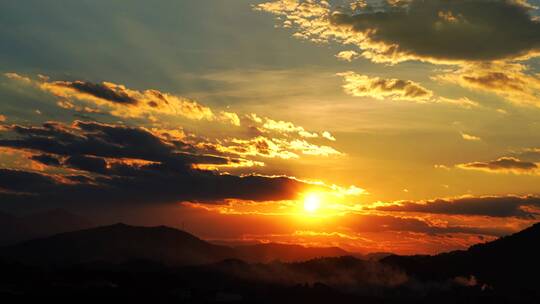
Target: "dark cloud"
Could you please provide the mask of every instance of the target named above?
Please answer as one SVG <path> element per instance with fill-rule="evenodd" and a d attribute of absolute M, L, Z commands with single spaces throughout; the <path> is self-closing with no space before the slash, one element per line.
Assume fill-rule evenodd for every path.
<path fill-rule="evenodd" d="M 353 30 L 367 34 L 370 40 L 376 43 L 383 43 L 389 46 L 397 46 L 392 51 L 403 54 L 426 58 L 458 60 L 490 60 L 515 57 L 540 49 L 540 23 L 532 19 L 528 7 L 516 1 L 508 0 L 413 0 L 407 1 L 408 5 L 396 6 L 389 6 L 383 9 L 365 9 L 360 13 L 353 15 L 342 13 L 336 13 L 331 18 L 331 22 L 335 25 L 352 26 Z"/>
<path fill-rule="evenodd" d="M 477 76 L 464 75 L 463 78 L 464 80 L 477 85 L 490 89 L 505 88 L 510 90 L 523 91 L 526 84 L 522 80 L 514 78 L 507 74 L 500 72 L 490 72 L 485 74 Z"/>
<path fill-rule="evenodd" d="M 58 183 L 54 179 L 49 176 L 42 174 L 18 170 L 0 169 L 0 189 L 4 191 L 8 191 L 19 192 L 24 194 L 36 192 L 42 192 L 55 187 Z"/>
<path fill-rule="evenodd" d="M 49 122 L 40 127 L 29 127 L 17 125 L 8 126 L 7 128 L 20 136 L 0 140 L 0 146 L 29 149 L 63 156 L 86 155 L 108 158 L 126 158 L 165 162 L 182 166 L 186 166 L 193 163 L 225 164 L 229 161 L 225 158 L 201 155 L 194 155 L 178 152 L 177 149 L 191 149 L 190 145 L 179 142 L 166 142 L 143 128 L 136 128 L 118 125 L 111 125 L 94 122 L 75 121 L 73 126 L 67 126 L 59 123 Z"/>
<path fill-rule="evenodd" d="M 57 158 L 50 155 L 45 154 L 41 154 L 39 155 L 35 155 L 31 157 L 32 160 L 37 161 L 43 164 L 51 166 L 59 166 L 60 164 L 60 160 Z"/>
<path fill-rule="evenodd" d="M 525 149 L 524 151 L 514 154 L 520 158 L 520 159 L 529 161 L 534 162 L 540 162 L 540 148 L 528 148 L 530 149 Z"/>
<path fill-rule="evenodd" d="M 79 81 L 72 82 L 56 82 L 55 84 L 67 87 L 74 89 L 79 92 L 91 95 L 95 97 L 109 101 L 115 103 L 130 105 L 134 105 L 138 103 L 137 99 L 130 97 L 127 92 L 123 91 L 122 87 L 116 86 L 107 85 L 107 83 L 99 84 L 89 82 Z"/>
<path fill-rule="evenodd" d="M 105 204 L 169 203 L 184 201 L 194 201 L 206 203 L 212 203 L 225 199 L 232 198 L 261 201 L 266 200 L 273 200 L 292 199 L 308 185 L 287 177 L 277 177 L 220 175 L 214 172 L 193 170 L 181 172 L 162 164 L 145 166 L 138 168 L 125 166 L 122 175 L 110 176 L 97 176 L 92 179 L 82 176 L 67 176 L 70 180 L 78 183 L 69 183 L 58 181 L 51 177 L 44 174 L 2 169 L 0 181 L 0 200 L 5 203 L 4 208 L 10 203 L 24 204 L 29 207 L 35 207 L 41 204 L 46 204 L 50 206 L 62 206 L 66 204 L 91 204 L 96 207 Z"/>
<path fill-rule="evenodd" d="M 237 176 L 202 170 L 193 169 L 196 164 L 223 164 L 236 163 L 240 160 L 217 156 L 196 154 L 179 151 L 180 143 L 167 141 L 142 128 L 134 128 L 123 126 L 77 121 L 72 126 L 56 123 L 47 123 L 40 127 L 6 126 L 4 135 L 8 138 L 0 140 L 0 146 L 23 149 L 32 152 L 31 158 L 49 165 L 58 166 L 72 173 L 49 175 L 41 173 L 2 169 L 0 180 L 0 200 L 4 202 L 48 204 L 82 203 L 86 204 L 131 203 L 160 203 L 185 201 L 213 202 L 231 198 L 261 201 L 266 200 L 294 199 L 298 193 L 310 185 L 288 177 Z M 73 174 L 73 170 L 79 173 Z"/>
<path fill-rule="evenodd" d="M 74 155 L 76 156 L 71 156 L 63 163 L 66 165 L 73 168 L 94 173 L 106 174 L 108 170 L 107 169 L 107 163 L 104 159 L 97 157 L 93 157 L 81 155 Z"/>
<path fill-rule="evenodd" d="M 490 171 L 510 171 L 520 173 L 526 173 L 535 171 L 538 167 L 536 163 L 532 162 L 525 161 L 521 161 L 520 159 L 512 157 L 502 157 L 496 160 L 487 162 L 474 162 L 462 164 L 458 165 L 458 167 L 465 169 L 485 170 Z"/>
<path fill-rule="evenodd" d="M 523 207 L 540 207 L 540 198 L 533 196 L 503 196 L 499 197 L 495 196 L 488 197 L 468 197 L 452 199 L 440 199 L 423 202 L 402 202 L 390 205 L 376 207 L 375 209 L 381 211 L 409 212 L 413 212 L 454 215 L 471 215 L 497 217 L 514 217 L 532 219 L 538 214 L 528 211 Z"/>
<path fill-rule="evenodd" d="M 475 234 L 499 236 L 508 234 L 510 230 L 494 228 L 485 228 L 462 226 L 454 226 L 450 225 L 446 226 L 439 226 L 433 225 L 421 219 L 390 216 L 372 215 L 359 215 L 350 215 L 344 218 L 340 223 L 354 231 L 360 233 L 365 232 L 373 233 L 386 232 L 405 232 L 422 233 L 434 235 L 457 233 Z"/>

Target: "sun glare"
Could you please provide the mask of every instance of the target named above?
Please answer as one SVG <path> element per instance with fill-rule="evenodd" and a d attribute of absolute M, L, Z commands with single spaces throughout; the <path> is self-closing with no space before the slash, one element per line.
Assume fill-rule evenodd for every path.
<path fill-rule="evenodd" d="M 309 193 L 311 194 L 306 195 L 304 199 L 304 210 L 310 213 L 313 213 L 317 211 L 320 207 L 321 202 L 321 198 L 318 194 L 314 193 Z"/>

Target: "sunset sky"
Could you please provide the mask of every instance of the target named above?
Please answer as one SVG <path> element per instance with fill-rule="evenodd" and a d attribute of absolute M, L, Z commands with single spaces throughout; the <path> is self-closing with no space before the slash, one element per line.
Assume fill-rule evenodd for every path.
<path fill-rule="evenodd" d="M 60 207 L 99 223 L 123 222 L 146 225 L 168 225 L 183 228 L 201 238 L 234 244 L 261 242 L 295 243 L 313 246 L 337 246 L 356 252 L 435 253 L 464 247 L 514 232 L 535 223 L 540 213 L 540 0 L 288 0 L 266 1 L 244 0 L 178 0 L 142 1 L 101 0 L 59 1 L 24 0 L 0 2 L 0 212 L 24 214 Z"/>

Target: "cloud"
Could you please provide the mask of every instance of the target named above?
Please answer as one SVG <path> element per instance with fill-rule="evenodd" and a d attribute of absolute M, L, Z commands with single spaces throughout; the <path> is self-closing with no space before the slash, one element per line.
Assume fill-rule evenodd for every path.
<path fill-rule="evenodd" d="M 7 119 L 8 118 L 4 115 L 0 114 L 0 122 L 5 122 Z"/>
<path fill-rule="evenodd" d="M 437 99 L 437 102 L 445 104 L 449 104 L 458 106 L 469 109 L 477 107 L 481 106 L 480 105 L 479 103 L 466 97 L 456 98 L 448 98 L 439 96 Z"/>
<path fill-rule="evenodd" d="M 417 202 L 403 201 L 372 208 L 379 211 L 402 212 L 410 212 L 453 215 L 469 215 L 496 217 L 513 217 L 529 219 L 533 219 L 539 214 L 526 208 L 533 207 L 540 208 L 540 198 L 535 196 L 486 196 L 484 197 L 467 197 L 448 199 L 440 199 Z"/>
<path fill-rule="evenodd" d="M 356 44 L 362 51 L 361 55 L 376 62 L 395 63 L 412 59 L 436 62 L 484 61 L 489 60 L 530 57 L 538 53 L 540 46 L 540 25 L 530 14 L 531 6 L 522 1 L 498 0 L 489 1 L 485 0 L 457 1 L 434 0 L 428 2 L 420 0 L 363 2 L 361 6 L 354 2 L 349 8 L 333 6 L 326 1 L 294 1 L 280 0 L 256 5 L 256 9 L 280 16 L 284 27 L 293 27 L 296 31 L 292 36 L 320 43 L 335 40 L 344 44 Z M 500 16 L 505 16 L 505 24 L 500 23 Z"/>
<path fill-rule="evenodd" d="M 318 133 L 312 133 L 307 131 L 302 127 L 294 125 L 292 122 L 280 121 L 276 121 L 268 118 L 264 118 L 264 123 L 262 126 L 263 129 L 277 131 L 287 133 L 298 133 L 301 137 L 314 138 L 318 137 Z"/>
<path fill-rule="evenodd" d="M 361 75 L 350 71 L 343 73 L 339 73 L 338 76 L 342 76 L 344 79 L 344 83 L 343 87 L 346 93 L 353 96 L 362 97 L 372 97 L 380 100 L 388 98 L 394 100 L 404 100 L 420 102 L 425 102 L 430 100 L 433 96 L 433 92 L 417 83 L 409 80 L 391 79 L 385 79 L 377 77 L 370 77 L 365 75 Z"/>
<path fill-rule="evenodd" d="M 231 124 L 236 126 L 240 126 L 240 119 L 236 113 L 224 111 L 216 111 L 195 101 L 152 89 L 141 91 L 130 89 L 123 85 L 109 82 L 95 83 L 87 81 L 51 81 L 45 76 L 40 76 L 38 80 L 34 80 L 16 73 L 6 73 L 5 76 L 10 79 L 34 86 L 59 98 L 58 105 L 63 108 L 89 113 L 106 112 L 118 117 L 127 118 L 138 118 L 143 117 L 155 119 L 154 115 L 161 115 L 180 116 L 192 120 L 199 120 L 214 121 Z M 87 105 L 95 106 L 93 108 Z"/>
<path fill-rule="evenodd" d="M 370 77 L 370 76 L 358 74 L 351 71 L 336 74 L 343 77 L 344 83 L 342 87 L 347 94 L 357 97 L 370 97 L 380 100 L 387 99 L 397 101 L 409 101 L 421 103 L 445 104 L 458 106 L 469 109 L 474 107 L 478 107 L 480 104 L 465 97 L 454 99 L 435 95 L 434 92 L 426 88 L 420 84 L 414 81 L 391 78 Z"/>
<path fill-rule="evenodd" d="M 336 139 L 330 132 L 326 131 L 325 130 L 322 134 L 322 137 L 327 139 L 331 141 L 336 141 Z"/>
<path fill-rule="evenodd" d="M 493 62 L 489 63 L 465 64 L 455 70 L 439 75 L 433 78 L 443 83 L 449 83 L 456 84 L 469 89 L 483 91 L 489 93 L 498 95 L 517 105 L 525 105 L 540 106 L 540 80 L 537 75 L 528 72 L 528 67 L 522 64 L 516 63 L 510 63 Z"/>
<path fill-rule="evenodd" d="M 136 105 L 139 101 L 135 98 L 129 95 L 131 92 L 121 85 L 117 85 L 109 82 L 104 82 L 100 84 L 96 84 L 89 82 L 77 81 L 72 82 L 56 82 L 55 85 L 60 86 L 64 86 L 67 88 L 71 88 L 83 94 L 87 94 L 94 97 L 116 103 L 130 105 Z"/>
<path fill-rule="evenodd" d="M 106 82 L 98 84 L 82 81 L 50 81 L 48 77 L 44 77 L 34 80 L 23 77 L 30 80 L 24 82 L 59 97 L 57 105 L 65 109 L 92 114 L 103 114 L 107 113 L 122 118 L 147 118 L 153 126 L 162 126 L 162 121 L 170 121 L 170 117 L 161 117 L 171 115 L 175 118 L 179 116 L 196 121 L 227 123 L 239 128 L 232 128 L 217 138 L 210 138 L 206 136 L 189 136 L 192 138 L 183 138 L 194 148 L 207 149 L 214 152 L 247 156 L 266 157 L 277 157 L 285 159 L 299 158 L 299 154 L 326 156 L 343 154 L 333 148 L 325 145 L 317 145 L 305 140 L 318 138 L 335 141 L 335 137 L 328 131 L 317 132 L 308 130 L 289 121 L 279 120 L 259 116 L 253 113 L 246 115 L 239 115 L 233 112 L 217 111 L 193 101 L 153 89 L 141 91 L 130 89 L 122 85 Z M 245 164 L 262 164 L 257 160 L 236 161 L 236 165 Z M 11 72 L 10 78 L 19 81 L 23 76 Z"/>
<path fill-rule="evenodd" d="M 53 156 L 46 154 L 39 154 L 37 155 L 33 155 L 29 158 L 32 160 L 37 161 L 45 165 L 50 166 L 60 166 L 60 164 L 61 164 L 59 159 Z"/>
<path fill-rule="evenodd" d="M 290 159 L 299 158 L 299 154 L 317 156 L 338 156 L 343 155 L 342 153 L 329 146 L 311 144 L 305 140 L 301 139 L 287 140 L 276 138 L 270 138 L 262 136 L 250 139 L 231 139 L 215 145 L 205 145 L 223 153 L 227 153 L 234 154 L 245 157 L 248 156 L 256 156 L 268 158 L 275 158 Z"/>
<path fill-rule="evenodd" d="M 267 131 L 271 131 L 287 135 L 292 134 L 296 134 L 301 137 L 306 138 L 316 138 L 321 137 L 335 142 L 335 138 L 327 131 L 324 131 L 320 133 L 308 131 L 304 127 L 296 125 L 293 123 L 288 121 L 278 120 L 270 119 L 272 118 L 258 116 L 257 114 L 252 113 L 243 117 L 251 124 L 255 124 L 257 129 L 262 133 Z"/>
<path fill-rule="evenodd" d="M 471 141 L 481 141 L 482 139 L 480 137 L 464 133 L 461 133 L 461 135 L 464 140 Z"/>
<path fill-rule="evenodd" d="M 403 232 L 421 233 L 435 235 L 443 234 L 462 233 L 470 234 L 493 235 L 501 236 L 508 233 L 507 229 L 472 227 L 470 226 L 438 225 L 434 224 L 422 219 L 411 217 L 402 217 L 387 215 L 375 215 L 351 214 L 341 219 L 340 224 L 348 228 L 352 231 L 359 233 Z"/>
<path fill-rule="evenodd" d="M 50 122 L 38 127 L 30 127 L 18 125 L 4 126 L 4 138 L 0 140 L 0 146 L 23 151 L 33 160 L 49 166 L 41 172 L 26 170 L 0 169 L 0 199 L 7 204 L 39 203 L 56 204 L 76 203 L 85 204 L 141 203 L 167 203 L 185 201 L 204 201 L 212 202 L 233 198 L 259 201 L 270 200 L 293 199 L 304 189 L 321 187 L 321 185 L 310 184 L 290 177 L 252 175 L 238 176 L 197 169 L 198 165 L 216 165 L 237 164 L 244 160 L 220 156 L 196 153 L 199 151 L 190 145 L 177 140 L 166 140 L 146 129 L 94 122 L 76 121 L 71 125 Z"/>
<path fill-rule="evenodd" d="M 523 57 L 540 50 L 540 23 L 534 20 L 529 13 L 530 8 L 516 1 L 499 0 L 491 1 L 480 0 L 468 1 L 456 1 L 434 0 L 430 1 L 412 0 L 401 6 L 390 6 L 380 9 L 365 8 L 356 14 L 336 13 L 331 16 L 331 22 L 335 25 L 348 27 L 353 31 L 364 36 L 367 44 L 376 45 L 382 43 L 383 47 L 371 47 L 370 51 L 375 55 L 386 56 L 389 47 L 394 53 L 428 59 L 458 61 L 480 61 Z M 505 24 L 500 23 L 500 16 L 505 16 Z"/>
<path fill-rule="evenodd" d="M 521 158 L 536 162 L 540 161 L 540 148 L 527 148 L 522 151 L 517 153 L 517 155 Z"/>
<path fill-rule="evenodd" d="M 99 106 L 107 106 L 111 108 L 110 113 L 116 116 L 123 117 L 144 117 L 150 114 L 178 115 L 193 120 L 199 120 L 216 121 L 233 124 L 238 126 L 240 122 L 237 114 L 223 111 L 216 113 L 210 108 L 193 101 L 151 89 L 143 91 L 131 90 L 122 85 L 106 82 L 100 84 L 78 81 L 71 82 L 65 81 L 56 81 L 54 82 L 43 82 L 39 85 L 42 89 L 48 91 L 61 98 L 67 98 L 73 101 L 89 101 L 94 103 Z"/>
<path fill-rule="evenodd" d="M 231 198 L 260 201 L 291 199 L 296 197 L 297 193 L 310 186 L 292 178 L 282 177 L 246 176 L 220 175 L 210 171 L 190 170 L 180 170 L 167 164 L 155 164 L 138 167 L 126 165 L 106 169 L 107 177 L 103 176 L 91 177 L 87 175 L 79 175 L 53 176 L 35 172 L 29 172 L 6 169 L 0 169 L 0 185 L 2 189 L 0 197 L 5 204 L 3 208 L 36 208 L 45 203 L 49 208 L 70 205 L 74 207 L 93 206 L 97 208 L 104 206 L 114 208 L 115 204 L 158 204 L 191 201 L 214 203 Z M 91 171 L 101 171 L 103 167 L 91 167 Z M 75 176 L 82 177 L 75 180 L 68 180 Z"/>
<path fill-rule="evenodd" d="M 537 173 L 538 166 L 535 162 L 521 161 L 520 159 L 513 157 L 501 157 L 496 160 L 492 161 L 484 162 L 474 162 L 461 164 L 457 165 L 458 168 L 472 170 L 477 170 L 489 172 L 509 172 L 517 174 L 533 174 Z"/>
<path fill-rule="evenodd" d="M 539 10 L 525 1 L 501 0 L 480 0 L 458 1 L 436 0 L 426 2 L 422 0 L 398 1 L 354 1 L 347 4 L 318 0 L 293 1 L 277 0 L 256 5 L 255 9 L 273 14 L 282 26 L 294 30 L 293 37 L 323 44 L 332 41 L 348 46 L 355 45 L 359 50 L 344 51 L 336 56 L 341 59 L 349 61 L 358 56 L 377 63 L 394 64 L 413 60 L 454 67 L 433 78 L 437 80 L 457 84 L 467 88 L 496 94 L 515 104 L 540 106 L 540 81 L 537 74 L 528 71 L 529 67 L 521 62 L 540 56 L 540 20 L 533 15 Z M 418 89 L 423 98 L 412 99 L 459 105 L 467 108 L 478 107 L 477 102 L 464 98 L 453 99 L 440 96 L 429 96 L 429 90 L 409 81 L 390 78 L 382 81 L 389 82 L 407 82 L 411 90 Z M 345 87 L 346 92 L 354 96 L 370 96 L 370 90 L 365 87 L 371 80 L 360 74 L 356 80 L 351 73 Z M 374 92 L 373 97 L 377 98 L 383 96 L 390 99 L 404 98 L 403 94 Z M 355 85 L 349 82 L 360 82 L 360 89 L 355 91 Z M 499 16 L 504 16 L 506 24 L 501 24 Z"/>
<path fill-rule="evenodd" d="M 347 51 L 342 51 L 337 54 L 336 53 L 336 58 L 339 58 L 337 59 L 350 62 L 353 60 L 359 57 L 360 53 L 359 55 L 356 51 L 349 50 Z"/>
<path fill-rule="evenodd" d="M 5 76 L 10 79 L 15 80 L 16 80 L 27 83 L 32 83 L 32 80 L 29 78 L 18 74 L 16 73 L 10 72 L 8 73 L 4 73 L 4 77 Z"/>

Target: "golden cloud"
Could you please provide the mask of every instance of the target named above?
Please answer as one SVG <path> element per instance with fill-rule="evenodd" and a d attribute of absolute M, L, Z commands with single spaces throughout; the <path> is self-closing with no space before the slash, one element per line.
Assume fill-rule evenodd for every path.
<path fill-rule="evenodd" d="M 490 63 L 466 64 L 459 68 L 450 72 L 434 77 L 437 81 L 456 84 L 466 88 L 492 93 L 500 96 L 515 104 L 522 105 L 527 105 L 540 106 L 540 79 L 538 75 L 528 72 L 527 66 L 517 63 L 495 62 Z"/>
<path fill-rule="evenodd" d="M 359 55 L 356 51 L 350 50 L 348 51 L 342 51 L 337 54 L 336 53 L 336 58 L 339 58 L 337 59 L 350 62 L 353 60 L 359 57 L 360 53 Z"/>
<path fill-rule="evenodd" d="M 464 133 L 461 133 L 461 135 L 464 140 L 471 141 L 481 141 L 482 139 L 480 137 Z"/>
<path fill-rule="evenodd" d="M 257 137 L 249 139 L 241 139 L 235 138 L 228 140 L 224 140 L 220 143 L 211 145 L 207 144 L 206 147 L 211 147 L 219 152 L 243 156 L 254 156 L 268 158 L 292 159 L 299 158 L 299 154 L 315 156 L 340 156 L 344 154 L 329 146 L 311 144 L 302 139 L 297 139 L 291 140 L 276 138 L 269 138 L 262 136 Z"/>
<path fill-rule="evenodd" d="M 79 101 L 83 101 L 90 102 L 100 107 L 105 107 L 110 109 L 110 113 L 115 116 L 131 118 L 140 117 L 147 117 L 153 114 L 161 114 L 179 116 L 194 120 L 218 121 L 235 125 L 240 125 L 240 120 L 237 114 L 223 111 L 215 112 L 211 109 L 196 102 L 170 94 L 151 89 L 143 91 L 128 89 L 123 85 L 106 82 L 98 84 L 80 81 L 58 81 L 50 82 L 44 81 L 38 84 L 41 89 L 49 92 L 60 98 L 69 100 L 71 103 Z"/>
<path fill-rule="evenodd" d="M 391 79 L 387 79 L 362 75 L 350 71 L 348 72 L 337 74 L 345 79 L 343 87 L 346 93 L 353 96 L 362 97 L 370 97 L 381 100 L 385 99 L 400 100 L 405 100 L 419 102 L 428 102 L 433 96 L 433 92 L 417 83 L 409 80 Z"/>
<path fill-rule="evenodd" d="M 164 140 L 172 140 L 189 144 L 191 148 L 226 155 L 289 159 L 296 159 L 302 155 L 321 156 L 332 156 L 343 154 L 330 146 L 309 143 L 306 139 L 316 138 L 335 141 L 335 137 L 328 131 L 315 132 L 307 130 L 303 127 L 287 121 L 273 119 L 252 114 L 240 116 L 236 113 L 214 110 L 197 102 L 188 100 L 174 95 L 151 89 L 142 91 L 129 89 L 125 86 L 109 82 L 95 83 L 80 81 L 50 81 L 48 77 L 40 76 L 37 81 L 14 73 L 9 73 L 5 76 L 16 81 L 20 81 L 50 93 L 59 98 L 57 105 L 62 108 L 90 114 L 95 113 L 109 113 L 114 116 L 125 118 L 148 118 L 153 126 L 145 130 Z M 156 117 L 160 115 L 181 116 L 191 120 L 227 123 L 236 126 L 244 125 L 246 130 L 234 129 L 223 137 L 214 139 L 185 133 L 182 129 L 164 127 Z M 258 160 L 250 160 L 246 159 L 235 163 L 205 166 L 214 169 L 232 167 L 261 166 L 265 164 Z M 254 137 L 244 138 L 246 134 Z"/>

